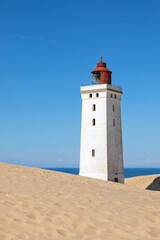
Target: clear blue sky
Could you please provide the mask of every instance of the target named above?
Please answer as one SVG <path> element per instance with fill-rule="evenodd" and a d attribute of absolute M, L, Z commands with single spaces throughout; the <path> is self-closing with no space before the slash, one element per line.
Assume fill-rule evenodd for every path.
<path fill-rule="evenodd" d="M 108 67 L 113 73 L 112 78 L 114 84 L 122 85 L 124 94 L 122 98 L 122 113 L 124 160 L 125 167 L 160 167 L 160 48 L 160 1 L 156 0 L 98 0 L 13 0 L 0 0 L 0 7 L 0 161 L 30 166 L 49 167 L 78 167 L 79 161 L 81 114 L 81 100 L 79 91 L 81 84 L 91 83 L 91 73 L 102 55 Z"/>

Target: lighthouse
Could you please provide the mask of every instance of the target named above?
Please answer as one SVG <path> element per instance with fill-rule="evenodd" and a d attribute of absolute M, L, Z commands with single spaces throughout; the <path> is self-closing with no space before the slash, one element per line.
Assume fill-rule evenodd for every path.
<path fill-rule="evenodd" d="M 92 74 L 92 84 L 85 86 L 81 86 L 80 93 L 81 91 L 82 105 L 81 132 L 80 160 L 80 171 L 79 175 L 93 178 L 111 181 L 115 182 L 124 183 L 123 151 L 122 144 L 121 112 L 121 102 L 122 88 L 112 85 L 111 77 L 112 73 L 109 69 L 106 68 L 106 63 L 102 61 L 101 57 L 101 61 L 97 63 L 97 68 L 91 72 Z"/>

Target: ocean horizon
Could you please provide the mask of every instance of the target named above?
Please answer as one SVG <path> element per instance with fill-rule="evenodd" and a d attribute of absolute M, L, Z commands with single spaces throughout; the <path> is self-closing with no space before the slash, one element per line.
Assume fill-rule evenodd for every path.
<path fill-rule="evenodd" d="M 152 175 L 156 174 L 160 174 L 160 168 L 124 168 L 124 172 L 125 178 L 127 178 L 139 176 Z M 55 171 L 57 171 L 71 174 L 78 175 L 79 173 L 79 168 L 42 168 L 45 169 Z"/>

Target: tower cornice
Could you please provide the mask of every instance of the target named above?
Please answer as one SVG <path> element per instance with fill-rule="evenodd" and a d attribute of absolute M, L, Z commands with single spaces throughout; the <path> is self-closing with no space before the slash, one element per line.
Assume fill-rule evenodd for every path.
<path fill-rule="evenodd" d="M 122 89 L 121 87 L 113 86 L 115 85 L 105 84 L 97 84 L 95 85 L 81 86 L 80 91 L 80 93 L 84 93 L 97 92 L 103 92 L 108 90 L 114 92 L 121 94 L 123 94 Z"/>

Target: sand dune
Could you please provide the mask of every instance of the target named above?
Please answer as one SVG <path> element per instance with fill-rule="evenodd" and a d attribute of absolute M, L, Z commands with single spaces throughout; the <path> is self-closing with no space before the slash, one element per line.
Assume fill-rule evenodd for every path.
<path fill-rule="evenodd" d="M 137 187 L 142 189 L 146 189 L 156 191 L 160 191 L 160 173 L 159 175 L 155 175 L 143 176 L 136 177 L 125 179 L 125 184 L 129 186 Z"/>
<path fill-rule="evenodd" d="M 91 179 L 74 175 L 38 169 L 24 167 L 0 163 L 0 169 L 1 173 L 0 178 L 0 240 L 57 240 L 61 239 L 78 240 L 100 240 L 98 239 L 107 240 L 116 239 L 136 240 L 143 239 L 147 240 L 156 239 L 160 239 L 160 192 L 144 190 L 131 186 L 98 180 Z"/>

